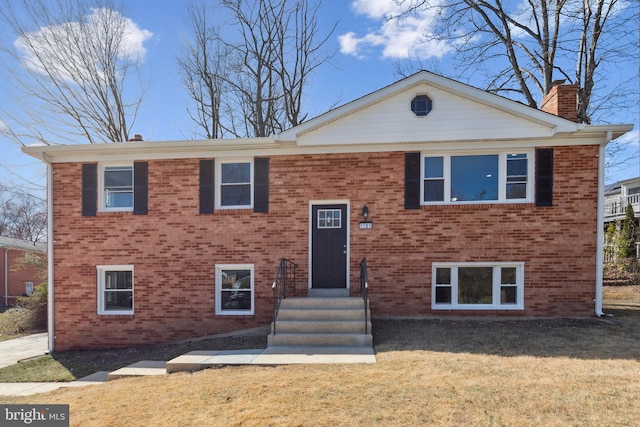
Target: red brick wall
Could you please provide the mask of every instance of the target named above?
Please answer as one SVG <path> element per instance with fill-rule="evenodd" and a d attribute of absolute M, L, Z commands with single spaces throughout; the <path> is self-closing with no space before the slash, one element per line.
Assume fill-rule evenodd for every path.
<path fill-rule="evenodd" d="M 0 284 L 1 292 L 0 304 L 5 305 L 5 251 L 7 254 L 7 287 L 8 305 L 15 305 L 16 301 L 16 297 L 26 295 L 26 282 L 31 281 L 34 285 L 34 291 L 36 286 L 40 284 L 43 279 L 37 267 L 25 265 L 23 261 L 26 251 L 14 249 L 0 248 Z"/>
<path fill-rule="evenodd" d="M 298 287 L 307 292 L 309 200 L 350 200 L 351 236 L 350 280 L 353 294 L 357 294 L 360 259 L 368 257 L 371 306 L 373 316 L 485 315 L 490 316 L 591 316 L 595 293 L 597 178 L 597 146 L 555 147 L 554 207 L 538 208 L 531 204 L 495 204 L 422 207 L 418 210 L 404 210 L 404 153 L 374 153 L 294 156 L 275 156 L 270 159 L 269 213 L 263 214 L 245 210 L 222 211 L 200 216 L 198 212 L 198 159 L 149 161 L 149 215 L 135 216 L 131 213 L 98 213 L 96 217 L 81 217 L 81 164 L 54 164 L 55 312 L 56 349 L 109 347 L 161 342 L 268 324 L 271 319 L 271 286 L 279 258 L 286 257 L 299 264 Z M 479 262 L 520 261 L 525 263 L 525 311 L 431 311 L 431 263 L 436 262 Z M 214 268 L 216 264 L 251 263 L 255 265 L 255 316 L 215 316 Z M 135 314 L 131 316 L 106 316 L 97 314 L 96 265 L 134 264 Z M 374 229 L 358 230 L 362 206 L 368 204 Z"/>

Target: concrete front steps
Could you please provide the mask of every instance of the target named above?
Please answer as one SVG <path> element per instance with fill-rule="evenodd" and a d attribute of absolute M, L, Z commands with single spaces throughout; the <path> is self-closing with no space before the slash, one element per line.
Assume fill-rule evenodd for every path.
<path fill-rule="evenodd" d="M 373 343 L 371 331 L 371 322 L 368 320 L 365 334 L 365 316 L 362 297 L 334 296 L 316 296 L 312 293 L 310 297 L 304 298 L 287 298 L 282 301 L 275 324 L 272 324 L 272 332 L 268 337 L 268 348 L 275 352 L 277 348 L 284 347 L 283 351 L 294 351 L 304 353 L 307 347 L 309 352 L 317 353 L 324 347 L 333 349 L 344 348 L 346 352 L 354 351 L 354 347 L 373 350 Z M 371 314 L 367 313 L 367 320 Z"/>
<path fill-rule="evenodd" d="M 271 334 L 267 337 L 268 345 L 267 349 L 231 350 L 205 350 L 193 351 L 168 361 L 141 361 L 113 372 L 101 372 L 102 380 L 110 381 L 121 378 L 154 375 L 162 375 L 178 372 L 191 372 L 203 369 L 223 366 L 256 365 L 347 363 L 376 363 L 373 345 L 370 319 L 367 324 L 367 333 L 365 333 L 365 317 L 362 297 L 348 297 L 345 290 L 326 290 L 310 292 L 310 297 L 300 298 L 287 298 L 283 300 L 276 321 L 276 335 L 271 324 Z"/>

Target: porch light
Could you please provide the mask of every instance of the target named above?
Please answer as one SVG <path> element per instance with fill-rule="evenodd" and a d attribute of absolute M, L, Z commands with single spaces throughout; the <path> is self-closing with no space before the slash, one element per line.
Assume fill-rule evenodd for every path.
<path fill-rule="evenodd" d="M 364 220 L 367 221 L 369 214 L 369 209 L 367 205 L 364 205 L 362 209 L 362 215 Z"/>

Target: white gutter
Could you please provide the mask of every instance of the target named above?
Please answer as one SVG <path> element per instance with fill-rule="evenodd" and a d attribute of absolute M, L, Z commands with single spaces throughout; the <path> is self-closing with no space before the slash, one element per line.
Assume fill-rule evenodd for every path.
<path fill-rule="evenodd" d="M 48 353 L 52 353 L 55 347 L 54 318 L 54 239 L 53 216 L 53 165 L 43 152 L 42 159 L 46 163 L 47 171 L 47 265 L 48 289 L 47 293 L 48 301 Z"/>
<path fill-rule="evenodd" d="M 598 163 L 598 180 L 597 213 L 596 269 L 595 298 L 595 312 L 596 316 L 600 317 L 604 315 L 602 308 L 603 290 L 603 276 L 604 254 L 604 191 L 605 151 L 605 147 L 610 139 L 608 134 L 607 141 L 599 146 Z"/>

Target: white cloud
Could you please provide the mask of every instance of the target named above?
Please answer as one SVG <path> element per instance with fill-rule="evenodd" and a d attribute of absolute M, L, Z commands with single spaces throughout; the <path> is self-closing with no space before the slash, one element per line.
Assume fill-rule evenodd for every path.
<path fill-rule="evenodd" d="M 444 41 L 440 42 L 426 39 L 425 35 L 429 35 L 436 18 L 434 11 L 420 10 L 413 14 L 398 17 L 403 10 L 394 0 L 354 0 L 351 5 L 356 14 L 365 16 L 379 25 L 374 29 L 359 37 L 356 32 L 350 31 L 338 37 L 341 53 L 354 56 L 358 58 L 365 58 L 372 49 L 379 49 L 383 58 L 400 58 L 419 57 L 420 59 L 439 58 L 452 50 L 451 46 Z"/>
<path fill-rule="evenodd" d="M 153 37 L 153 33 L 147 30 L 142 29 L 132 20 L 121 15 L 119 12 L 102 8 L 100 9 L 94 9 L 92 14 L 88 16 L 87 25 L 91 26 L 95 29 L 92 31 L 99 35 L 100 31 L 99 28 L 107 19 L 118 20 L 123 24 L 124 28 L 123 33 L 124 37 L 120 49 L 120 56 L 128 58 L 135 61 L 142 61 L 146 53 L 144 43 Z"/>
<path fill-rule="evenodd" d="M 55 26 L 42 27 L 37 31 L 25 34 L 14 41 L 14 45 L 21 55 L 23 66 L 33 71 L 44 74 L 46 70 L 68 80 L 73 80 L 73 73 L 78 72 L 78 67 L 72 64 L 82 64 L 86 70 L 86 61 L 91 61 L 97 70 L 100 70 L 100 60 L 97 56 L 92 61 L 91 54 L 99 53 L 91 46 L 101 46 L 105 40 L 114 39 L 113 33 L 121 31 L 123 36 L 115 53 L 117 59 L 136 63 L 143 62 L 146 52 L 144 43 L 153 37 L 153 33 L 147 30 L 141 29 L 135 22 L 116 11 L 102 8 L 92 10 L 91 14 L 87 15 L 83 22 L 71 22 Z M 111 33 L 111 37 L 106 33 Z"/>

